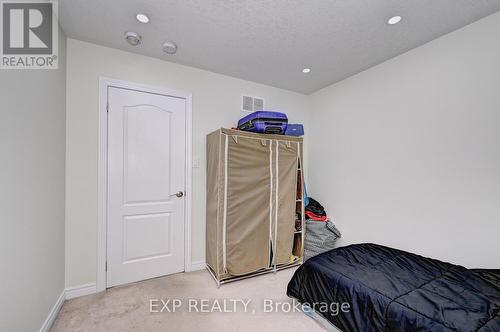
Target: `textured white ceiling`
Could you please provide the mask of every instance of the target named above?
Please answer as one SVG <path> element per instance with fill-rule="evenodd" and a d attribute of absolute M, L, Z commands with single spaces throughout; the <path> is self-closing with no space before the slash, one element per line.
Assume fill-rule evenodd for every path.
<path fill-rule="evenodd" d="M 500 0 L 279 0 L 60 0 L 60 22 L 68 37 L 150 56 L 303 93 L 310 93 L 350 76 L 481 18 L 500 10 Z M 124 31 L 138 31 L 143 37 L 143 44 L 138 47 L 129 46 L 123 38 Z M 165 40 L 174 40 L 178 45 L 178 54 L 168 56 L 162 52 L 161 45 Z M 147 13 L 152 20 L 146 25 L 137 22 L 134 15 L 139 12 Z M 391 27 L 385 22 L 393 15 L 403 16 L 403 22 Z M 305 67 L 311 68 L 311 73 L 305 75 L 300 71 Z"/>

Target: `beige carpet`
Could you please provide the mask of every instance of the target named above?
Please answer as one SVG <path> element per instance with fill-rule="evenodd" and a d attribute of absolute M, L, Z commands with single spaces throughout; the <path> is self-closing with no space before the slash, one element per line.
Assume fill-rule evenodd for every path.
<path fill-rule="evenodd" d="M 295 269 L 289 269 L 282 271 L 223 285 L 219 288 L 206 270 L 189 273 L 178 274 L 149 280 L 129 285 L 111 288 L 104 292 L 66 301 L 52 327 L 52 331 L 215 331 L 249 331 L 253 332 L 276 331 L 291 332 L 295 331 L 308 332 L 325 330 L 318 323 L 301 312 L 289 312 L 289 305 L 279 305 L 281 309 L 277 312 L 265 312 L 264 299 L 270 299 L 273 304 L 287 302 L 291 304 L 292 300 L 286 296 L 286 287 Z M 203 310 L 202 301 L 192 302 L 191 312 L 189 312 L 189 298 L 201 300 L 205 298 L 209 308 L 213 307 L 216 300 L 222 307 L 224 298 L 228 309 L 234 311 L 234 303 L 228 300 L 251 300 L 245 313 L 243 304 L 239 301 L 236 306 L 236 312 L 195 313 L 196 308 Z M 182 306 L 174 312 L 164 312 L 150 313 L 150 299 L 163 299 L 166 303 L 167 299 L 180 299 Z M 154 309 L 158 311 L 164 307 L 160 302 L 154 301 Z M 166 306 L 172 311 L 172 301 Z"/>

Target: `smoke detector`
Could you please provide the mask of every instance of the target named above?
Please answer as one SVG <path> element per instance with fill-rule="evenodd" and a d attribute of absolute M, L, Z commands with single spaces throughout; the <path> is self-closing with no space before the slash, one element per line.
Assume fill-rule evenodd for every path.
<path fill-rule="evenodd" d="M 175 54 L 177 51 L 177 46 L 174 42 L 170 41 L 167 41 L 163 43 L 162 46 L 163 51 L 168 54 Z"/>
<path fill-rule="evenodd" d="M 128 43 L 133 46 L 138 46 L 142 41 L 142 37 L 138 34 L 134 32 L 130 32 L 130 31 L 125 33 L 125 37 Z"/>

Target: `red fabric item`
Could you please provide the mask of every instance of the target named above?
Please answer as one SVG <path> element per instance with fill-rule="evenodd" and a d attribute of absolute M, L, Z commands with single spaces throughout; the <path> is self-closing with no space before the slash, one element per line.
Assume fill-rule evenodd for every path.
<path fill-rule="evenodd" d="M 326 221 L 328 220 L 328 216 L 319 216 L 310 211 L 305 211 L 305 213 L 309 218 L 310 219 L 317 221 Z"/>

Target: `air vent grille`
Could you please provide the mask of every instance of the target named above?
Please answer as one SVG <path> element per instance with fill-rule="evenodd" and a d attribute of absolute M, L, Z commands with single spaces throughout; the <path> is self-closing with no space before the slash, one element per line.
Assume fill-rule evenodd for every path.
<path fill-rule="evenodd" d="M 259 98 L 254 98 L 254 111 L 262 111 L 264 107 L 264 100 Z"/>
<path fill-rule="evenodd" d="M 242 110 L 248 112 L 253 112 L 253 98 L 248 96 L 243 96 L 242 103 Z"/>
<path fill-rule="evenodd" d="M 262 98 L 247 96 L 243 95 L 245 96 L 242 96 L 242 111 L 246 112 L 250 112 L 262 111 L 264 108 L 264 99 Z"/>

